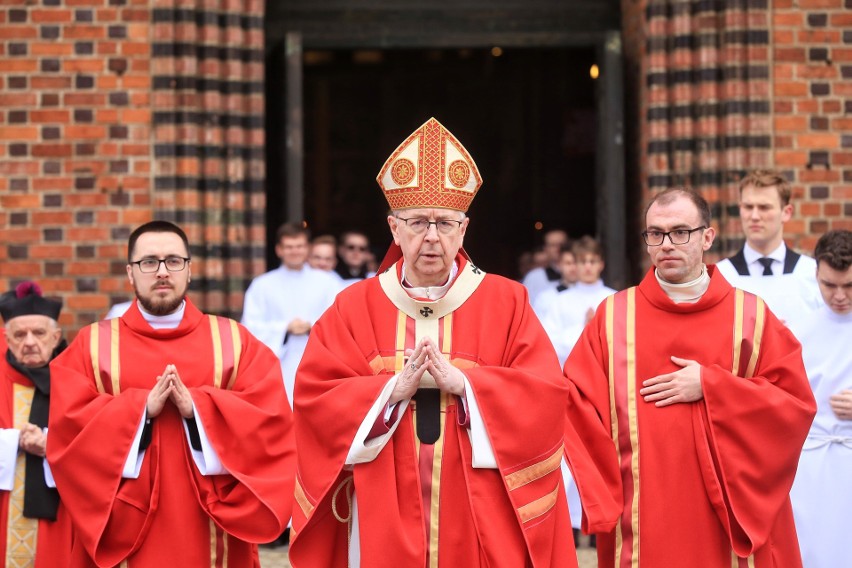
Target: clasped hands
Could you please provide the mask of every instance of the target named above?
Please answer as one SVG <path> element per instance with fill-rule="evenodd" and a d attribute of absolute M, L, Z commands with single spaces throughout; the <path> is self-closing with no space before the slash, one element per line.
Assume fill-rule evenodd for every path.
<path fill-rule="evenodd" d="M 411 398 L 420 386 L 423 375 L 428 371 L 440 390 L 458 396 L 464 395 L 465 386 L 463 373 L 455 367 L 445 358 L 431 338 L 425 336 L 413 350 L 405 350 L 408 359 L 402 372 L 399 376 L 397 382 L 389 400 L 389 404 L 394 404 L 402 400 Z"/>
<path fill-rule="evenodd" d="M 146 409 L 148 418 L 154 418 L 161 413 L 167 401 L 171 401 L 176 406 L 182 417 L 188 419 L 193 418 L 194 414 L 190 392 L 181 380 L 175 365 L 166 365 L 164 372 L 156 378 L 156 383 L 147 397 Z"/>
<path fill-rule="evenodd" d="M 41 457 L 45 457 L 46 441 L 46 437 L 42 429 L 38 426 L 31 423 L 26 423 L 20 431 L 19 443 L 19 447 L 26 452 Z"/>

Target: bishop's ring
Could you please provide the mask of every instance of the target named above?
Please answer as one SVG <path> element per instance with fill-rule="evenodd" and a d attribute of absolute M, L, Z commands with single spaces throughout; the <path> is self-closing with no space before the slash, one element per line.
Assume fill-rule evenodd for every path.
<path fill-rule="evenodd" d="M 419 366 L 415 363 L 412 363 L 410 366 L 410 367 L 412 371 L 416 371 L 418 367 Z"/>

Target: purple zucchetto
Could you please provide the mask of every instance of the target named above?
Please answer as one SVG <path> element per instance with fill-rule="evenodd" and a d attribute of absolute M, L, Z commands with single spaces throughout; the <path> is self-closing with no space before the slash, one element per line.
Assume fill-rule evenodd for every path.
<path fill-rule="evenodd" d="M 58 320 L 62 305 L 62 301 L 43 298 L 41 288 L 34 281 L 23 281 L 13 290 L 0 295 L 0 313 L 5 323 L 18 316 L 33 315 L 43 315 Z"/>

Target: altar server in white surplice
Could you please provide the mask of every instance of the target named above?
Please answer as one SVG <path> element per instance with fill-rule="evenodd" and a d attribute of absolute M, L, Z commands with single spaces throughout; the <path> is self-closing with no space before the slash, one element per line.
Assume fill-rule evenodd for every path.
<path fill-rule="evenodd" d="M 817 243 L 815 253 L 817 264 L 816 276 L 825 304 L 791 329 L 802 342 L 804 363 L 818 406 L 818 411 L 803 448 L 791 496 L 794 514 L 804 566 L 808 568 L 833 568 L 849 565 L 848 539 L 850 521 L 852 517 L 852 491 L 849 486 L 852 475 L 852 348 L 852 231 L 836 230 L 825 234 Z"/>
<path fill-rule="evenodd" d="M 245 294 L 242 323 L 253 334 L 277 354 L 281 363 L 283 377 L 288 399 L 292 405 L 296 370 L 303 354 L 312 325 L 333 302 L 336 295 L 342 287 L 341 281 L 329 272 L 312 268 L 307 263 L 309 248 L 309 231 L 300 224 L 288 223 L 281 226 L 277 232 L 276 254 L 282 261 L 281 266 L 254 279 Z"/>

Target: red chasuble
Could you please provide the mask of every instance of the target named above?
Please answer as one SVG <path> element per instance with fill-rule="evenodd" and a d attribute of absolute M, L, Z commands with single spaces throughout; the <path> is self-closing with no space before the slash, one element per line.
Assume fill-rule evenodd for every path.
<path fill-rule="evenodd" d="M 577 565 L 559 465 L 562 456 L 566 384 L 560 374 L 554 350 L 532 310 L 524 287 L 503 278 L 486 274 L 459 255 L 459 274 L 444 298 L 434 301 L 409 299 L 399 284 L 400 261 L 385 274 L 349 286 L 314 327 L 298 372 L 294 397 L 298 464 L 290 560 L 295 568 L 346 567 L 352 493 L 357 497 L 361 567 L 423 567 L 428 566 L 453 567 L 568 567 Z M 441 436 L 434 445 L 421 444 L 415 434 L 416 402 L 406 408 L 395 433 L 373 461 L 345 467 L 346 456 L 358 429 L 389 379 L 405 365 L 404 351 L 428 333 L 453 365 L 463 370 L 471 386 L 496 457 L 498 469 L 472 468 L 469 431 L 459 424 L 459 398 L 441 394 Z M 431 467 L 419 468 L 423 451 L 432 452 Z"/>
<path fill-rule="evenodd" d="M 28 519 L 21 515 L 25 482 L 21 476 L 24 471 L 23 452 L 19 452 L 15 483 L 12 492 L 0 491 L 0 558 L 5 566 L 13 566 L 27 558 L 35 558 L 34 568 L 51 568 L 68 565 L 71 548 L 71 522 L 63 503 L 59 503 L 56 522 L 45 519 Z M 8 364 L 5 357 L 7 349 L 4 330 L 0 327 L 0 429 L 21 428 L 15 421 L 16 407 L 24 413 L 18 415 L 19 421 L 28 421 L 34 386 L 30 380 Z M 15 535 L 10 544 L 9 538 L 10 529 Z M 30 402 L 22 404 L 22 397 Z"/>
<path fill-rule="evenodd" d="M 60 492 L 75 524 L 75 539 L 72 566 L 203 567 L 241 568 L 259 565 L 255 543 L 271 541 L 281 533 L 290 516 L 294 460 L 291 414 L 283 386 L 278 360 L 273 353 L 233 320 L 204 315 L 187 300 L 184 317 L 177 329 L 152 330 L 134 303 L 124 317 L 100 322 L 82 330 L 69 348 L 51 364 L 53 386 L 48 447 L 48 457 Z M 192 396 L 199 420 L 228 474 L 201 476 L 192 458 L 182 419 L 172 402 L 153 421 L 152 440 L 145 453 L 138 479 L 123 479 L 122 470 L 144 412 L 148 393 L 167 364 L 174 364 Z"/>
<path fill-rule="evenodd" d="M 617 293 L 601 305 L 565 365 L 565 373 L 577 388 L 571 391 L 570 416 L 623 509 L 619 526 L 598 538 L 599 567 L 669 568 L 798 567 L 801 563 L 788 493 L 793 481 L 801 448 L 816 409 L 801 358 L 801 346 L 758 297 L 733 289 L 712 266 L 710 287 L 697 303 L 674 304 L 661 289 L 652 269 L 639 286 Z M 659 408 L 639 395 L 643 380 L 679 369 L 670 355 L 700 362 L 704 399 Z"/>

